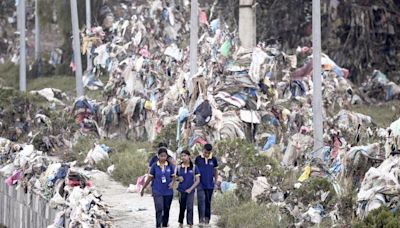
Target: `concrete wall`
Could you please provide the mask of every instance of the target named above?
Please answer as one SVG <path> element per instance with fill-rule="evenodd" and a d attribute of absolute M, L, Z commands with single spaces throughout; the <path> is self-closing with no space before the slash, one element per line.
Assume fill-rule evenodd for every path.
<path fill-rule="evenodd" d="M 53 223 L 57 210 L 50 208 L 46 200 L 42 198 L 36 194 L 25 194 L 22 189 L 16 190 L 16 186 L 8 187 L 4 182 L 6 178 L 0 175 L 0 224 L 4 225 L 8 228 L 45 228 L 49 225 Z"/>

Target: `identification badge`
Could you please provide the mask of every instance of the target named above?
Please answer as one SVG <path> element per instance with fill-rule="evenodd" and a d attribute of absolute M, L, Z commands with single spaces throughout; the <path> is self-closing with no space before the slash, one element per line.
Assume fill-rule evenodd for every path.
<path fill-rule="evenodd" d="M 165 184 L 167 181 L 165 176 L 163 174 L 161 181 L 162 179 L 162 183 Z"/>

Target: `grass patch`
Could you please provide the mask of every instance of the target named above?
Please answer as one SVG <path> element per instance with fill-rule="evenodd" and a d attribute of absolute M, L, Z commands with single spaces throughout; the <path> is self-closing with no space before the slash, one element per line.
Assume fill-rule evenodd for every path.
<path fill-rule="evenodd" d="M 284 215 L 279 212 L 279 208 L 275 206 L 260 205 L 254 202 L 244 202 L 232 207 L 225 208 L 221 213 L 218 222 L 218 227 L 240 228 L 244 227 L 249 228 L 254 228 L 277 227 L 288 227 L 287 223 L 288 219 Z"/>
<path fill-rule="evenodd" d="M 75 78 L 72 76 L 65 76 L 58 75 L 60 76 L 45 77 L 41 77 L 34 79 L 32 79 L 28 80 L 27 87 L 29 91 L 32 90 L 39 90 L 45 88 L 54 88 L 59 89 L 68 94 L 75 94 Z"/>
<path fill-rule="evenodd" d="M 76 83 L 75 78 L 73 74 L 69 75 L 42 76 L 37 78 L 33 78 L 27 77 L 27 91 L 38 90 L 46 88 L 54 88 L 59 89 L 66 93 L 67 95 L 72 96 L 76 96 Z M 17 89 L 19 88 L 19 70 L 18 66 L 11 62 L 7 62 L 0 65 L 0 86 L 11 87 Z M 88 90 L 86 89 L 84 94 L 90 98 L 97 99 L 102 97 L 102 90 L 94 91 Z M 103 74 L 100 79 L 105 85 L 108 80 L 108 74 Z M 31 72 L 27 72 L 27 75 Z"/>
<path fill-rule="evenodd" d="M 0 85 L 8 87 L 18 88 L 19 86 L 19 82 L 18 77 L 19 71 L 18 66 L 13 63 L 9 61 L 5 63 L 0 65 Z"/>
<path fill-rule="evenodd" d="M 89 151 L 93 146 L 95 142 L 100 144 L 104 144 L 110 147 L 112 151 L 109 155 L 111 157 L 107 160 L 104 160 L 97 164 L 96 163 L 96 168 L 102 171 L 106 171 L 109 166 L 113 164 L 115 167 L 112 177 L 123 184 L 128 185 L 136 182 L 136 178 L 148 172 L 148 159 L 151 148 L 151 144 L 146 142 L 133 142 L 120 139 L 108 139 L 100 140 L 91 136 L 86 136 L 85 138 L 81 138 L 73 148 L 73 154 L 68 160 L 77 160 L 79 165 L 84 165 L 83 161 Z"/>
<path fill-rule="evenodd" d="M 66 155 L 63 159 L 64 160 L 68 162 L 75 161 L 77 161 L 77 165 L 82 166 L 84 165 L 84 161 L 89 151 L 93 146 L 94 142 L 98 141 L 99 140 L 95 137 L 91 135 L 87 135 L 87 136 L 79 138 L 76 143 L 77 144 L 73 145 L 72 151 L 71 153 Z"/>
<path fill-rule="evenodd" d="M 214 195 L 216 196 L 213 196 L 212 206 L 212 210 L 213 214 L 220 215 L 225 213 L 223 212 L 230 209 L 228 208 L 231 208 L 239 206 L 240 203 L 234 192 L 227 192 L 225 193 L 219 193 Z"/>
<path fill-rule="evenodd" d="M 389 127 L 390 124 L 397 119 L 396 114 L 400 111 L 399 106 L 400 108 L 400 101 L 392 101 L 384 103 L 375 105 L 367 106 L 364 105 L 360 106 L 353 106 L 352 112 L 353 111 L 358 112 L 363 114 L 366 115 L 371 116 L 378 126 L 384 128 Z"/>
<path fill-rule="evenodd" d="M 34 79 L 28 80 L 28 90 L 39 90 L 45 88 L 54 88 L 59 89 L 66 93 L 68 96 L 72 96 L 72 97 L 76 95 L 76 83 L 75 78 L 74 76 L 62 75 L 58 75 L 60 76 L 45 77 L 41 77 Z M 92 90 L 85 89 L 85 95 L 90 98 L 93 99 L 98 99 L 102 97 L 102 90 L 96 90 L 92 91 Z M 108 77 L 109 76 L 105 75 L 99 78 L 104 84 L 108 82 Z"/>

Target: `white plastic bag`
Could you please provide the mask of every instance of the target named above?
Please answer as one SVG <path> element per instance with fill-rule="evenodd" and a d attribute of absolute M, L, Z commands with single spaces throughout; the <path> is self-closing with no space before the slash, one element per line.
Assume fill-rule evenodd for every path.
<path fill-rule="evenodd" d="M 266 177 L 265 177 L 259 176 L 261 177 L 257 177 L 257 180 L 253 180 L 253 186 L 251 194 L 253 202 L 257 200 L 257 196 L 261 195 L 263 192 L 270 188 L 270 186 L 268 182 Z"/>

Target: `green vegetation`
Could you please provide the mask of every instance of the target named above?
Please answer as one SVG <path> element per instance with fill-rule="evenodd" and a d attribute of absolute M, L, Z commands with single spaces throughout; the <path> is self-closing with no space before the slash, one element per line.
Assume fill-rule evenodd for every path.
<path fill-rule="evenodd" d="M 329 192 L 328 196 L 324 202 L 324 207 L 334 206 L 337 200 L 336 193 L 331 183 L 325 178 L 319 177 L 315 177 L 317 178 L 311 178 L 303 183 L 303 184 L 299 189 L 295 189 L 293 193 L 293 197 L 296 198 L 301 198 L 302 203 L 306 205 L 311 204 L 315 201 L 319 202 L 320 201 L 320 197 L 315 197 L 321 194 L 321 190 L 323 192 Z"/>
<path fill-rule="evenodd" d="M 383 207 L 377 208 L 379 209 L 374 210 L 368 214 L 368 215 L 364 220 L 357 223 L 352 226 L 355 228 L 367 228 L 371 227 L 390 228 L 396 228 L 400 227 L 400 211 L 398 210 L 394 213 L 389 210 L 390 209 Z"/>
<path fill-rule="evenodd" d="M 280 213 L 278 207 L 254 203 L 251 199 L 252 180 L 259 176 L 266 176 L 269 183 L 276 183 L 286 179 L 291 180 L 291 173 L 286 173 L 280 167 L 278 162 L 274 158 L 267 156 L 258 154 L 257 150 L 253 144 L 249 143 L 245 140 L 227 140 L 215 143 L 215 150 L 214 154 L 219 158 L 224 157 L 226 163 L 220 163 L 220 170 L 223 170 L 227 165 L 231 170 L 229 176 L 225 180 L 231 181 L 232 176 L 241 177 L 235 181 L 239 187 L 235 191 L 216 195 L 213 201 L 213 213 L 220 215 L 218 225 L 221 227 L 247 227 L 251 228 L 266 227 L 276 227 L 281 226 L 286 227 L 288 219 L 284 213 Z"/>
<path fill-rule="evenodd" d="M 287 227 L 288 225 L 286 216 L 279 212 L 279 208 L 275 206 L 260 205 L 254 202 L 244 202 L 246 203 L 241 203 L 227 207 L 223 210 L 221 212 L 218 222 L 218 227 L 240 228 L 244 227 L 249 228 L 254 228 L 277 227 Z"/>
<path fill-rule="evenodd" d="M 62 90 L 62 91 L 72 95 L 75 95 L 75 77 L 71 76 L 65 76 L 40 77 L 36 79 L 34 79 L 28 80 L 27 88 L 28 86 L 28 91 L 33 90 L 39 90 L 45 88 L 54 88 Z"/>
<path fill-rule="evenodd" d="M 338 207 L 338 212 L 339 216 L 341 219 L 340 223 L 343 224 L 351 224 L 354 219 L 355 215 L 355 210 L 354 205 L 357 205 L 357 187 L 354 183 L 352 177 L 343 177 L 339 178 L 338 183 L 340 186 L 340 194 L 336 194 L 336 195 L 332 200 L 331 198 L 330 205 L 328 201 L 328 206 L 331 206 L 335 202 Z M 330 191 L 332 190 L 331 188 Z"/>
<path fill-rule="evenodd" d="M 19 73 L 18 66 L 13 63 L 9 61 L 3 64 L 0 64 L 0 85 L 8 87 L 18 88 L 18 75 Z"/>
<path fill-rule="evenodd" d="M 400 110 L 399 109 L 400 105 L 400 101 L 392 101 L 390 102 L 384 103 L 376 105 L 364 106 L 366 105 L 358 106 L 354 106 L 352 110 L 353 111 L 361 113 L 372 117 L 372 118 L 379 127 L 387 128 L 393 121 L 398 120 L 396 116 Z"/>
<path fill-rule="evenodd" d="M 52 88 L 59 89 L 66 93 L 69 97 L 74 97 L 76 93 L 75 87 L 76 85 L 75 77 L 71 75 L 55 75 L 50 77 L 44 76 L 36 78 L 27 78 L 27 91 L 40 90 L 46 88 Z M 18 72 L 18 66 L 11 62 L 9 62 L 0 65 L 0 86 L 10 87 L 15 89 L 19 89 Z M 88 97 L 92 99 L 99 99 L 103 96 L 101 90 L 96 90 L 92 91 L 86 89 L 85 94 Z M 100 79 L 105 85 L 108 80 L 108 74 L 103 74 Z M 43 105 L 48 102 L 45 99 L 38 97 L 39 104 L 36 103 L 36 105 Z M 65 102 L 68 104 L 72 104 L 73 98 L 69 103 Z"/>
<path fill-rule="evenodd" d="M 56 75 L 58 76 L 48 77 L 40 77 L 36 79 L 34 79 L 28 80 L 28 84 L 27 86 L 29 91 L 32 90 L 39 90 L 45 88 L 54 88 L 59 89 L 66 93 L 69 96 L 73 97 L 77 94 L 75 89 L 76 85 L 75 77 L 73 76 L 61 75 Z M 97 99 L 101 97 L 102 95 L 102 91 L 100 90 L 95 90 L 93 91 L 89 90 L 85 90 L 85 95 L 90 98 L 93 99 Z M 105 84 L 107 83 L 108 77 L 109 76 L 105 75 L 99 78 Z"/>
<path fill-rule="evenodd" d="M 236 196 L 234 192 L 227 192 L 225 193 L 217 193 L 213 196 L 213 200 L 212 202 L 213 204 L 212 209 L 212 213 L 217 215 L 221 215 L 225 213 L 225 211 L 231 209 L 229 208 L 237 207 L 240 203 L 239 199 Z"/>
<path fill-rule="evenodd" d="M 64 51 L 64 59 L 69 59 L 72 53 L 72 46 L 71 37 L 72 33 L 71 14 L 70 1 L 39 0 L 39 12 L 40 22 L 42 26 L 45 30 L 50 28 L 49 24 L 56 24 L 60 31 L 64 41 L 62 47 L 61 47 Z M 103 4 L 103 0 L 91 0 L 91 4 L 92 26 L 97 26 L 102 23 L 102 19 L 99 14 L 101 8 Z M 85 24 L 85 16 L 86 9 L 85 5 L 85 1 L 77 1 L 78 16 L 79 22 L 79 28 L 82 29 Z M 55 74 L 65 74 L 70 72 L 69 67 L 69 61 L 65 61 L 60 65 L 56 67 Z M 55 12 L 57 16 L 57 21 L 54 21 L 53 15 L 54 14 L 50 12 Z M 86 58 L 82 58 L 83 64 L 86 62 Z M 116 0 L 114 4 L 120 3 Z M 108 3 L 112 4 L 109 0 Z"/>
<path fill-rule="evenodd" d="M 66 160 L 72 161 L 77 160 L 79 165 L 84 165 L 83 161 L 91 148 L 93 147 L 94 143 L 104 144 L 111 148 L 110 159 L 101 161 L 99 164 L 96 164 L 96 168 L 102 171 L 107 171 L 107 168 L 114 163 L 115 168 L 112 174 L 113 178 L 125 185 L 131 184 L 136 182 L 136 178 L 144 174 L 148 171 L 148 166 L 147 162 L 149 156 L 148 152 L 152 151 L 150 143 L 144 142 L 136 142 L 119 139 L 111 139 L 99 140 L 91 136 L 86 136 L 85 138 L 81 138 L 73 148 L 73 152 Z"/>
<path fill-rule="evenodd" d="M 281 182 L 284 177 L 283 169 L 280 168 L 278 161 L 274 158 L 267 156 L 258 154 L 257 150 L 253 144 L 249 143 L 245 140 L 226 140 L 222 141 L 216 142 L 214 146 L 215 147 L 214 154 L 219 158 L 226 157 L 226 163 L 221 162 L 219 167 L 221 171 L 227 166 L 231 169 L 229 177 L 225 180 L 230 181 L 233 176 L 242 177 L 248 177 L 246 178 L 241 178 L 237 180 L 238 188 L 235 193 L 239 199 L 245 201 L 250 199 L 251 197 L 252 180 L 259 176 L 266 176 L 270 184 Z"/>
<path fill-rule="evenodd" d="M 154 142 L 158 144 L 160 142 L 164 142 L 168 144 L 168 148 L 173 151 L 175 151 L 179 148 L 177 148 L 176 135 L 176 123 L 174 122 L 164 127 L 163 127 L 161 131 L 157 136 Z"/>
<path fill-rule="evenodd" d="M 25 93 L 22 93 L 17 90 L 10 88 L 0 88 L 0 107 L 3 111 L 4 118 L 3 116 L 2 120 L 6 123 L 13 123 L 17 118 L 24 119 L 27 117 L 25 115 L 29 107 L 34 103 L 38 102 L 40 100 L 35 97 Z"/>

